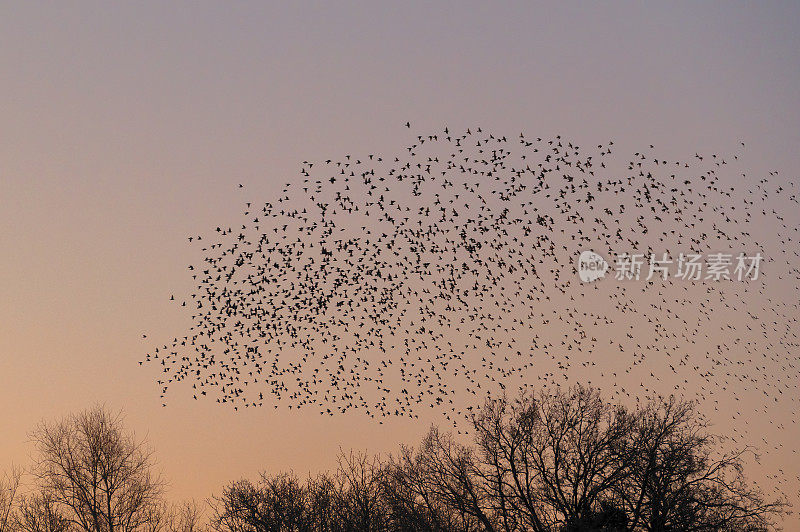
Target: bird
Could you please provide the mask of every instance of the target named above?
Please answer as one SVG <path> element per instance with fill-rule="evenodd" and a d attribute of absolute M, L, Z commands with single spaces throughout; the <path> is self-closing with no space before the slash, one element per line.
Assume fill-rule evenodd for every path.
<path fill-rule="evenodd" d="M 213 399 L 235 408 L 286 405 L 292 412 L 310 408 L 328 417 L 356 411 L 377 422 L 398 417 L 416 419 L 433 411 L 465 432 L 489 394 L 532 388 L 554 389 L 587 380 L 628 405 L 673 395 L 697 401 L 738 439 L 783 434 L 786 423 L 751 429 L 766 414 L 795 410 L 800 369 L 798 344 L 800 305 L 798 190 L 794 182 L 776 175 L 746 176 L 743 159 L 696 152 L 681 159 L 660 157 L 650 143 L 626 152 L 611 140 L 584 147 L 563 135 L 513 135 L 476 126 L 460 131 L 449 128 L 413 134 L 407 144 L 389 152 L 305 160 L 297 177 L 276 188 L 268 202 L 247 201 L 241 222 L 194 233 L 187 245 L 198 247 L 204 257 L 189 268 L 193 289 L 179 299 L 192 324 L 145 355 L 144 363 L 157 365 L 162 400 L 179 382 L 188 381 L 203 392 L 192 394 L 200 400 Z M 576 275 L 576 264 L 583 249 L 608 257 L 609 274 L 587 284 Z M 641 256 L 637 278 L 619 269 L 633 255 Z M 718 407 L 725 402 L 744 404 L 741 414 Z M 757 255 L 763 258 L 757 277 L 747 268 Z M 713 271 L 709 276 L 712 255 L 722 254 Z M 736 271 L 738 257 L 746 258 L 743 270 Z M 691 264 L 704 266 L 700 276 Z"/>

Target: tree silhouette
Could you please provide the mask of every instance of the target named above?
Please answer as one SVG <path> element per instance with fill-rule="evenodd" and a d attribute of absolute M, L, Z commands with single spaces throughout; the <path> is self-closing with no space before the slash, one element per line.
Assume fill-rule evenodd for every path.
<path fill-rule="evenodd" d="M 651 403 L 636 413 L 636 428 L 633 434 L 627 461 L 630 465 L 628 473 L 615 490 L 632 517 L 633 525 L 649 531 L 683 530 L 688 531 L 723 530 L 753 531 L 770 529 L 770 518 L 785 506 L 779 501 L 766 501 L 760 491 L 748 485 L 743 473 L 743 457 L 752 450 L 748 448 L 726 452 L 714 452 L 723 439 L 707 433 L 708 425 L 697 415 L 693 403 L 679 402 L 672 398 L 660 404 Z"/>
<path fill-rule="evenodd" d="M 402 446 L 397 454 L 384 457 L 353 451 L 340 451 L 335 470 L 301 481 L 294 473 L 262 474 L 255 483 L 245 479 L 231 482 L 212 498 L 210 528 L 216 532 L 756 532 L 776 530 L 776 522 L 789 508 L 783 500 L 770 500 L 743 475 L 747 448 L 728 450 L 723 438 L 712 435 L 694 403 L 667 398 L 630 409 L 604 401 L 598 390 L 577 386 L 564 390 L 490 399 L 472 418 L 471 443 L 433 426 L 418 447 Z M 96 407 L 52 423 L 41 423 L 31 435 L 38 454 L 32 468 L 34 491 L 22 493 L 18 468 L 0 481 L 0 532 L 199 532 L 205 528 L 198 504 L 171 505 L 164 501 L 161 479 L 153 473 L 152 452 L 122 426 L 121 415 Z"/>
<path fill-rule="evenodd" d="M 38 453 L 38 458 L 33 468 L 33 474 L 39 485 L 47 505 L 55 509 L 75 527 L 88 532 L 131 532 L 149 529 L 160 510 L 162 483 L 152 472 L 152 452 L 123 428 L 121 414 L 113 414 L 102 407 L 98 406 L 53 423 L 43 422 L 31 434 Z"/>
<path fill-rule="evenodd" d="M 0 478 L 0 532 L 7 532 L 13 528 L 14 516 L 14 509 L 20 484 L 22 470 L 17 467 L 13 467 L 10 471 L 4 474 Z"/>
<path fill-rule="evenodd" d="M 68 532 L 72 526 L 70 520 L 61 513 L 52 497 L 45 493 L 35 493 L 21 498 L 15 516 L 13 529 L 20 532 Z"/>
<path fill-rule="evenodd" d="M 418 448 L 403 447 L 397 455 L 383 460 L 356 453 L 341 454 L 336 472 L 302 483 L 293 474 L 265 475 L 254 485 L 244 480 L 229 485 L 217 499 L 217 516 L 212 525 L 219 532 L 350 531 L 501 531 L 505 532 L 756 531 L 776 529 L 774 521 L 787 510 L 784 501 L 766 501 L 762 493 L 748 483 L 743 474 L 743 457 L 749 450 L 720 452 L 721 439 L 710 435 L 694 404 L 670 398 L 632 410 L 605 402 L 597 390 L 578 386 L 565 391 L 489 400 L 473 420 L 473 441 L 470 446 L 433 427 Z"/>

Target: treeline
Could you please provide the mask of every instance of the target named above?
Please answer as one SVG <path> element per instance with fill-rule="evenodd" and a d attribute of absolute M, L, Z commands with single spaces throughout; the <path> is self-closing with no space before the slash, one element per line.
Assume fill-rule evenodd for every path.
<path fill-rule="evenodd" d="M 261 474 L 257 481 L 241 480 L 230 483 L 202 505 L 170 506 L 163 501 L 163 483 L 152 471 L 151 453 L 123 429 L 120 419 L 99 407 L 37 428 L 32 435 L 38 458 L 29 471 L 36 488 L 24 495 L 18 494 L 19 474 L 8 476 L 0 501 L 0 532 L 135 532 L 191 532 L 206 528 L 216 532 L 481 531 L 587 532 L 592 531 L 712 531 L 749 532 L 774 530 L 789 506 L 782 500 L 770 500 L 744 477 L 743 467 L 746 450 L 722 452 L 721 439 L 712 435 L 693 404 L 671 398 L 631 410 L 605 402 L 597 391 L 579 386 L 563 392 L 490 400 L 472 420 L 472 443 L 463 443 L 433 427 L 417 447 L 401 447 L 398 453 L 383 457 L 354 452 L 341 452 L 335 470 L 302 480 L 292 473 Z"/>

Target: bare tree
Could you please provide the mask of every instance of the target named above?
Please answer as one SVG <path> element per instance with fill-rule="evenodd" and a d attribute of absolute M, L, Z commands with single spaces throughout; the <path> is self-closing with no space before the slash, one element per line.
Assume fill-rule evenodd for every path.
<path fill-rule="evenodd" d="M 578 386 L 566 392 L 551 395 L 542 393 L 537 398 L 525 393 L 511 403 L 505 398 L 487 401 L 486 407 L 472 420 L 481 459 L 480 476 L 495 505 L 495 511 L 501 518 L 505 530 L 521 529 L 538 531 L 582 529 L 596 525 L 597 520 L 607 520 L 612 504 L 608 497 L 609 491 L 626 475 L 627 465 L 623 459 L 633 420 L 624 410 L 603 402 L 597 391 Z M 612 525 L 621 526 L 625 524 L 617 522 Z"/>
<path fill-rule="evenodd" d="M 153 472 L 152 452 L 131 433 L 125 431 L 120 413 L 111 413 L 100 405 L 53 423 L 42 422 L 31 434 L 38 452 L 38 459 L 32 470 L 44 495 L 76 528 L 89 532 L 131 532 L 149 529 L 160 501 L 163 484 Z"/>
<path fill-rule="evenodd" d="M 338 505 L 341 499 L 334 479 L 328 474 L 321 474 L 314 478 L 309 478 L 306 485 L 307 493 L 306 503 L 310 514 L 310 520 L 313 525 L 314 532 L 333 532 L 338 530 L 337 523 L 337 515 L 339 514 Z"/>
<path fill-rule="evenodd" d="M 633 411 L 604 402 L 597 391 L 579 386 L 568 390 L 534 396 L 527 393 L 510 402 L 505 397 L 488 401 L 482 411 L 473 418 L 474 447 L 460 444 L 434 427 L 417 450 L 404 449 L 392 463 L 389 488 L 384 500 L 431 530 L 462 530 L 559 532 L 582 531 L 749 531 L 774 530 L 774 519 L 785 511 L 784 501 L 766 501 L 762 493 L 747 482 L 743 474 L 743 451 L 719 452 L 720 440 L 707 433 L 707 427 L 691 403 L 681 403 L 671 398 Z"/>
<path fill-rule="evenodd" d="M 486 498 L 480 489 L 473 452 L 468 448 L 455 442 L 451 435 L 441 433 L 433 426 L 418 450 L 403 446 L 398 456 L 390 460 L 384 491 L 387 502 L 396 517 L 398 529 L 411 521 L 418 531 L 441 531 L 460 530 L 466 532 L 494 529 Z"/>
<path fill-rule="evenodd" d="M 175 505 L 171 505 L 165 512 L 166 516 L 165 523 L 161 530 L 168 532 L 200 532 L 205 529 L 203 522 L 201 507 L 194 500 Z"/>
<path fill-rule="evenodd" d="M 417 503 L 423 506 L 435 524 L 455 524 L 463 530 L 498 530 L 496 517 L 496 507 L 490 491 L 481 476 L 474 449 L 455 441 L 451 434 L 441 432 L 433 426 L 415 453 L 408 449 L 403 450 L 396 465 L 394 474 L 402 479 L 406 489 L 415 495 Z"/>
<path fill-rule="evenodd" d="M 241 480 L 230 484 L 223 491 L 222 495 L 214 499 L 212 525 L 215 530 L 222 532 L 273 532 L 311 530 L 308 503 L 308 491 L 291 472 L 272 476 L 262 473 L 258 483 L 254 484 L 248 480 Z"/>
<path fill-rule="evenodd" d="M 14 520 L 14 508 L 18 494 L 22 472 L 20 468 L 12 466 L 9 471 L 0 476 L 0 532 L 8 532 L 12 527 Z"/>
<path fill-rule="evenodd" d="M 782 501 L 768 501 L 743 476 L 743 451 L 721 452 L 719 439 L 707 433 L 707 427 L 691 404 L 669 399 L 631 410 L 603 401 L 598 391 L 578 386 L 566 391 L 491 400 L 473 419 L 474 445 L 468 445 L 433 427 L 417 449 L 403 447 L 398 455 L 385 460 L 360 453 L 340 454 L 336 471 L 301 483 L 293 474 L 265 475 L 255 485 L 243 480 L 229 485 L 217 500 L 213 528 L 219 532 L 605 532 L 756 532 L 774 530 L 774 521 L 786 509 Z"/>
<path fill-rule="evenodd" d="M 282 473 L 275 475 L 262 474 L 258 482 L 253 483 L 248 480 L 242 480 L 229 484 L 218 497 L 214 498 L 211 526 L 219 532 L 262 532 L 307 531 L 311 532 L 380 531 L 385 530 L 387 520 L 381 494 L 380 461 L 360 453 L 340 454 L 336 472 L 331 475 L 323 475 L 300 482 L 293 473 Z"/>
<path fill-rule="evenodd" d="M 364 453 L 352 451 L 346 454 L 340 451 L 337 462 L 337 469 L 333 478 L 337 497 L 335 508 L 338 528 L 343 531 L 350 531 L 377 532 L 386 529 L 388 519 L 383 503 L 381 478 L 383 471 L 383 465 L 378 457 L 371 457 Z"/>
<path fill-rule="evenodd" d="M 623 500 L 631 517 L 632 528 L 656 532 L 675 530 L 695 531 L 718 530 L 734 530 L 741 531 L 770 530 L 774 524 L 773 519 L 786 511 L 785 501 L 766 501 L 762 493 L 747 483 L 743 473 L 743 460 L 749 449 L 720 452 L 721 438 L 709 434 L 707 423 L 700 418 L 693 402 L 681 402 L 671 397 L 662 403 L 651 403 L 635 413 L 636 426 L 627 461 L 632 468 L 620 486 L 619 499 Z"/>
<path fill-rule="evenodd" d="M 43 493 L 37 493 L 21 497 L 15 517 L 15 529 L 20 532 L 69 532 L 73 527 L 69 519 L 60 512 L 58 506 L 49 494 Z"/>

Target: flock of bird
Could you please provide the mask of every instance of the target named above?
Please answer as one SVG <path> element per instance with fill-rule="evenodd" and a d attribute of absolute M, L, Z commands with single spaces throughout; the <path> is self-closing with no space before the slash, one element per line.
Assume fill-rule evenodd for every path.
<path fill-rule="evenodd" d="M 798 431 L 792 413 L 797 408 L 800 275 L 798 268 L 798 189 L 776 172 L 752 178 L 742 169 L 743 143 L 732 156 L 694 154 L 683 161 L 666 160 L 651 146 L 631 156 L 617 157 L 613 141 L 586 149 L 562 137 L 503 136 L 475 128 L 457 132 L 446 129 L 413 137 L 411 144 L 391 155 L 368 154 L 303 163 L 298 176 L 268 203 L 247 202 L 243 220 L 188 239 L 203 252 L 203 262 L 188 267 L 196 290 L 175 300 L 191 312 L 192 328 L 148 353 L 144 362 L 159 364 L 162 396 L 181 381 L 196 399 L 211 398 L 236 408 L 285 405 L 291 409 L 312 408 L 327 416 L 357 410 L 380 421 L 388 416 L 416 417 L 432 408 L 458 427 L 492 392 L 586 383 L 622 401 L 636 402 L 672 394 L 698 400 L 717 424 L 720 419 L 733 440 L 779 449 L 786 430 Z M 765 256 L 757 279 L 688 280 L 665 278 L 617 280 L 612 274 L 593 283 L 581 283 L 574 264 L 582 250 L 594 250 L 610 262 L 619 253 L 664 254 L 721 252 Z"/>

